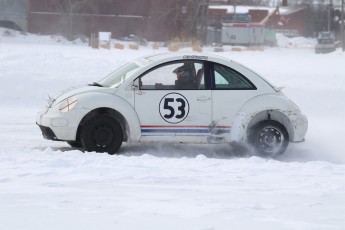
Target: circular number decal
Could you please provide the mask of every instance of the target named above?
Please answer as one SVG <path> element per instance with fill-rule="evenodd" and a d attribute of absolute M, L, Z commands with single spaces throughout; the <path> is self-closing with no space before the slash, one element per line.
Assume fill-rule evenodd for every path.
<path fill-rule="evenodd" d="M 163 119 L 167 122 L 172 123 L 178 123 L 182 121 L 188 116 L 189 110 L 189 104 L 186 98 L 180 94 L 176 93 L 172 93 L 165 95 L 160 102 L 159 107 L 160 114 Z"/>

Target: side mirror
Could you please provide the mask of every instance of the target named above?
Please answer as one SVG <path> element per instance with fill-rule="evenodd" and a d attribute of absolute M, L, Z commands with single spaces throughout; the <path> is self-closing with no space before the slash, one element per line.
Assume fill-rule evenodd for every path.
<path fill-rule="evenodd" d="M 133 81 L 132 86 L 132 90 L 134 90 L 135 91 L 139 89 L 139 80 L 137 77 L 137 79 Z"/>

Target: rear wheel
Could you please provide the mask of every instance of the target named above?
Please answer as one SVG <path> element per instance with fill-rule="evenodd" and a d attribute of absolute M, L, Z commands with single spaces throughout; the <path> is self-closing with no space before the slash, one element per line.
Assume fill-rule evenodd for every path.
<path fill-rule="evenodd" d="M 87 151 L 106 152 L 110 154 L 115 154 L 121 146 L 123 139 L 123 132 L 121 127 L 119 123 L 113 118 L 109 116 L 105 115 L 98 115 L 93 117 L 86 122 L 82 131 L 81 136 L 81 141 L 83 148 Z"/>
<path fill-rule="evenodd" d="M 288 133 L 286 129 L 283 125 L 276 121 L 268 120 L 261 122 L 254 126 L 251 131 L 249 135 L 249 141 L 250 143 L 260 155 L 267 157 L 273 157 L 284 153 L 288 145 L 289 141 L 289 137 Z"/>

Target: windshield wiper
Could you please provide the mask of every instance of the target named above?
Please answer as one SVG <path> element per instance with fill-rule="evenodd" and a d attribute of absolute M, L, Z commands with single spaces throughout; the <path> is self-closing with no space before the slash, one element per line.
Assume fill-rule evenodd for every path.
<path fill-rule="evenodd" d="M 91 83 L 93 84 L 87 84 L 90 86 L 95 86 L 102 87 L 104 86 L 96 82 Z"/>

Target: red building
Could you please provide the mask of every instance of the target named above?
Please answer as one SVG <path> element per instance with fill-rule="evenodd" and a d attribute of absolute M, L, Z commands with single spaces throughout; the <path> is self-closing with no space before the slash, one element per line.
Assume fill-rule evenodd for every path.
<path fill-rule="evenodd" d="M 33 33 L 50 34 L 64 34 L 70 37 L 79 34 L 84 34 L 88 36 L 92 33 L 96 33 L 100 31 L 112 32 L 112 37 L 122 37 L 132 34 L 154 41 L 162 41 L 179 37 L 193 37 L 197 33 L 192 29 L 197 27 L 195 24 L 195 15 L 199 13 L 202 9 L 198 0 L 133 0 L 129 1 L 117 0 L 92 0 L 85 2 L 76 0 L 72 1 L 64 0 L 30 0 L 28 20 L 28 31 Z M 195 11 L 196 5 L 199 11 Z"/>
<path fill-rule="evenodd" d="M 306 34 L 306 9 L 302 8 L 296 9 L 286 8 L 282 8 L 266 22 L 266 27 L 275 29 L 277 33 L 278 32 L 288 36 L 305 36 Z"/>

